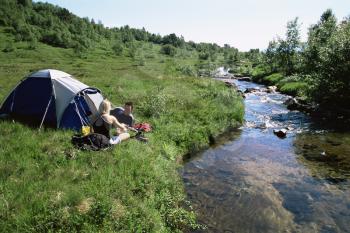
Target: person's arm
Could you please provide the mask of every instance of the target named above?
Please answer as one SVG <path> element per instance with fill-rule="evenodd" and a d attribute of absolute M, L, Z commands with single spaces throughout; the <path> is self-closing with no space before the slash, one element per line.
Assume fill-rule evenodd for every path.
<path fill-rule="evenodd" d="M 122 130 L 123 132 L 127 132 L 127 129 L 124 124 L 120 123 L 114 116 L 110 116 L 110 118 L 112 121 L 113 126 L 117 129 L 118 132 L 118 128 Z"/>

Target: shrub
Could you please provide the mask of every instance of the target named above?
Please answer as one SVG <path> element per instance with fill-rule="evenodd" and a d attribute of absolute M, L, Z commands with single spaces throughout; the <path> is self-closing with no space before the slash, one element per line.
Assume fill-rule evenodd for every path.
<path fill-rule="evenodd" d="M 122 55 L 124 48 L 121 43 L 117 43 L 112 46 L 112 50 L 114 51 L 115 55 L 119 56 Z"/>
<path fill-rule="evenodd" d="M 202 60 L 208 60 L 210 56 L 210 53 L 208 52 L 202 52 L 198 54 L 199 59 Z"/>
<path fill-rule="evenodd" d="M 261 82 L 263 77 L 266 76 L 270 74 L 270 71 L 268 67 L 263 65 L 259 65 L 255 67 L 254 67 L 252 71 L 252 79 L 257 82 Z"/>
<path fill-rule="evenodd" d="M 140 106 L 142 106 L 140 109 L 144 116 L 149 117 L 153 117 L 157 118 L 158 117 L 166 111 L 166 105 L 168 97 L 165 94 L 161 93 L 155 93 L 157 94 L 150 95 L 146 97 L 144 101 Z"/>
<path fill-rule="evenodd" d="M 184 65 L 182 66 L 178 66 L 177 69 L 179 71 L 183 74 L 189 76 L 195 77 L 197 74 L 197 73 L 194 67 L 190 65 Z"/>
<path fill-rule="evenodd" d="M 173 46 L 169 44 L 165 44 L 167 45 L 163 45 L 161 48 L 160 52 L 163 54 L 168 55 L 173 57 L 174 55 L 175 57 L 176 52 L 176 48 Z"/>
<path fill-rule="evenodd" d="M 274 85 L 276 84 L 283 79 L 283 75 L 280 73 L 276 73 L 272 74 L 266 77 L 264 77 L 264 82 L 265 82 L 269 85 Z"/>

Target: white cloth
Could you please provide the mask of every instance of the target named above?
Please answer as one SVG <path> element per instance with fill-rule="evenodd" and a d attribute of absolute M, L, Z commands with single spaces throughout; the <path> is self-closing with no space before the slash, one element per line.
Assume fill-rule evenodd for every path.
<path fill-rule="evenodd" d="M 121 140 L 119 136 L 112 136 L 109 141 L 109 142 L 111 145 L 115 145 L 121 142 Z"/>

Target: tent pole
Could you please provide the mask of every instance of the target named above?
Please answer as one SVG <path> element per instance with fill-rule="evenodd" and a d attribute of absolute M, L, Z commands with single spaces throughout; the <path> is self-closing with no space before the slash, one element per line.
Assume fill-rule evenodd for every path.
<path fill-rule="evenodd" d="M 40 131 L 41 128 L 45 119 L 47 112 L 51 102 L 53 96 L 51 94 L 51 97 L 46 108 L 45 112 L 43 117 L 38 131 Z"/>

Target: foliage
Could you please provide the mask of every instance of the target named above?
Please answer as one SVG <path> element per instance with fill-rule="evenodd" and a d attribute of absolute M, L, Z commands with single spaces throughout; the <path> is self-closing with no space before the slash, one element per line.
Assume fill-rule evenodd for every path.
<path fill-rule="evenodd" d="M 290 82 L 280 85 L 280 91 L 289 95 L 295 96 L 299 95 L 300 96 L 304 95 L 307 90 L 308 84 L 304 82 Z"/>
<path fill-rule="evenodd" d="M 116 55 L 118 56 L 122 55 L 124 48 L 122 44 L 120 43 L 115 43 L 112 47 L 113 50 Z"/>
<path fill-rule="evenodd" d="M 283 79 L 284 76 L 280 73 L 276 73 L 272 74 L 268 76 L 264 77 L 264 81 L 268 83 L 266 84 L 273 85 L 274 85 Z"/>
<path fill-rule="evenodd" d="M 348 17 L 339 23 L 332 12 L 329 8 L 321 15 L 320 20 L 309 28 L 307 43 L 300 42 L 298 18 L 287 23 L 286 39 L 279 38 L 270 42 L 267 49 L 262 55 L 261 63 L 252 69 L 253 81 L 275 83 L 280 86 L 280 90 L 295 95 L 307 95 L 308 100 L 316 102 L 322 107 L 327 108 L 333 108 L 332 113 L 337 114 L 338 110 L 345 112 L 349 109 L 350 95 L 350 62 L 350 21 Z M 264 77 L 272 73 L 280 73 L 288 78 L 281 79 L 281 77 Z M 251 64 L 255 63 L 256 58 L 249 56 L 247 58 Z"/>
<path fill-rule="evenodd" d="M 171 57 L 175 56 L 176 52 L 176 48 L 173 45 L 169 44 L 165 44 L 167 45 L 163 45 L 161 48 L 161 51 L 160 52 L 166 55 L 173 56 Z"/>
<path fill-rule="evenodd" d="M 343 108 L 348 108 L 348 104 L 350 100 L 350 62 L 350 20 L 347 19 L 337 25 L 336 20 L 333 14 L 329 9 L 321 17 L 320 21 L 317 24 L 310 28 L 308 42 L 308 46 L 305 52 L 306 69 L 311 75 L 311 81 L 315 87 L 311 93 L 313 99 L 319 101 L 323 106 L 328 106 L 332 103 L 337 103 L 337 106 Z"/>
<path fill-rule="evenodd" d="M 259 64 L 259 65 L 253 68 L 251 75 L 252 75 L 252 79 L 257 82 L 262 82 L 264 76 L 269 75 L 270 73 L 270 68 L 263 64 Z"/>
<path fill-rule="evenodd" d="M 266 51 L 266 64 L 270 65 L 270 69 L 273 73 L 277 71 L 282 72 L 286 75 L 289 75 L 296 72 L 300 69 L 301 64 L 300 63 L 300 56 L 301 46 L 299 29 L 300 27 L 298 23 L 298 17 L 293 20 L 287 23 L 286 39 L 279 38 L 270 42 L 268 47 Z"/>

